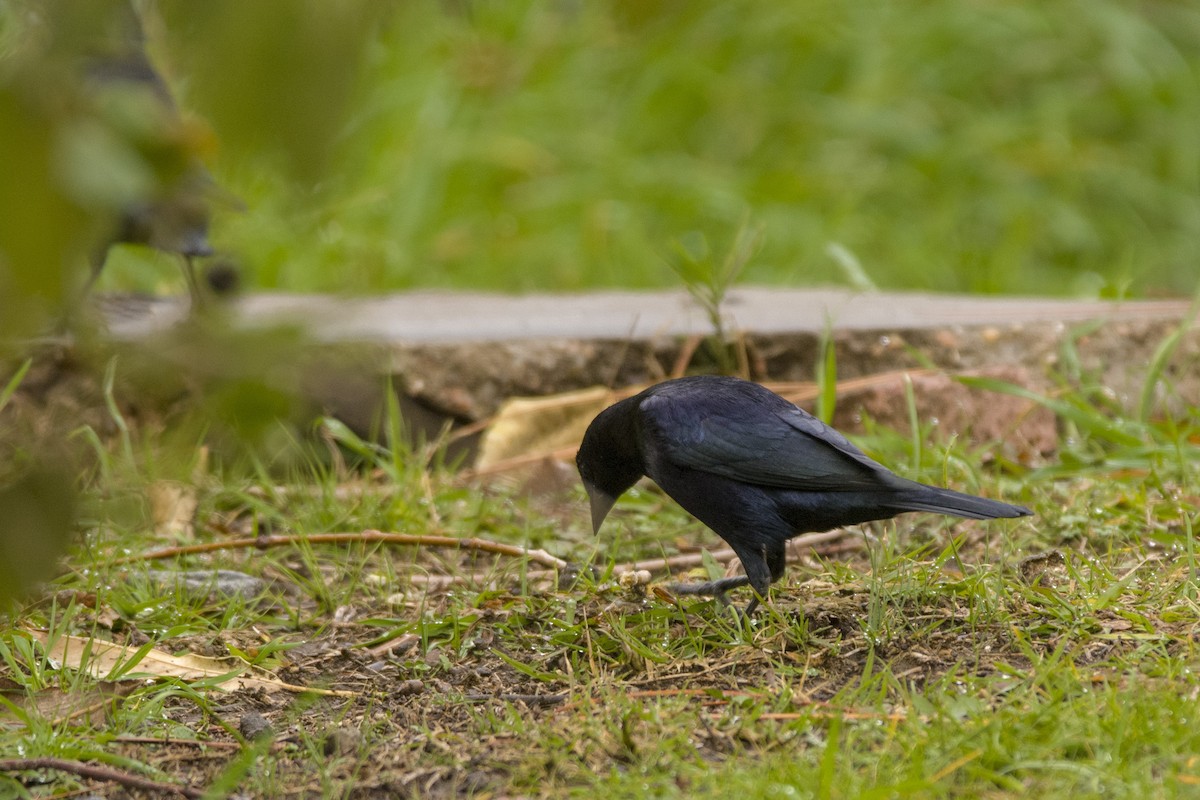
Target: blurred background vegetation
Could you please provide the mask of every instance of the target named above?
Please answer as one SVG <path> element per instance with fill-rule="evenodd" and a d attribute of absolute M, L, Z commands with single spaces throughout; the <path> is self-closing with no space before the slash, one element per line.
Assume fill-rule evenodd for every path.
<path fill-rule="evenodd" d="M 238 255 L 249 288 L 366 292 L 432 287 L 524 291 L 679 285 L 665 258 L 675 240 L 701 232 L 721 251 L 747 220 L 762 231 L 762 246 L 741 275 L 744 282 L 787 285 L 861 284 L 864 276 L 880 288 L 1107 296 L 1181 295 L 1195 291 L 1200 243 L 1200 7 L 1189 1 L 1060 0 L 1020 3 L 830 0 L 796 4 L 635 0 L 596 2 L 291 3 L 173 2 L 135 2 L 147 21 L 148 50 L 182 107 L 212 128 L 197 150 L 232 203 L 216 203 L 215 245 Z M 116 248 L 102 289 L 181 290 L 180 272 L 138 248 Z M 30 20 L 84 5 L 103 16 L 124 4 L 10 3 L 0 19 L 0 45 L 8 55 L 29 51 Z M 24 190 L 0 192 L 0 220 L 29 205 Z M 104 181 L 100 163 L 91 158 L 80 182 Z M 14 126 L 12 104 L 0 110 L 0 125 Z"/>

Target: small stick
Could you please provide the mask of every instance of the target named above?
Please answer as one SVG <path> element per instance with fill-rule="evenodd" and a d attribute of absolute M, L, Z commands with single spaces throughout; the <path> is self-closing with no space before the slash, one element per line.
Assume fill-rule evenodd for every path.
<path fill-rule="evenodd" d="M 187 746 L 206 749 L 239 750 L 245 747 L 242 743 L 235 741 L 181 739 L 149 736 L 121 735 L 109 740 L 119 744 L 142 745 Z M 270 751 L 274 753 L 289 747 L 289 741 L 275 741 L 271 743 Z"/>
<path fill-rule="evenodd" d="M 225 550 L 248 548 L 263 549 L 271 547 L 292 546 L 303 542 L 313 544 L 344 543 L 378 543 L 408 546 L 438 547 L 471 550 L 528 559 L 543 566 L 560 570 L 568 563 L 542 550 L 535 550 L 476 538 L 462 539 L 445 536 L 386 533 L 376 530 L 357 532 L 320 533 L 292 536 L 271 536 L 237 539 L 191 545 L 170 547 L 112 560 L 110 564 L 117 565 Z"/>
<path fill-rule="evenodd" d="M 618 576 L 626 573 L 639 571 L 658 572 L 669 572 L 701 566 L 706 558 L 705 551 L 614 565 L 613 574 Z M 422 585 L 431 590 L 443 589 L 453 585 L 481 583 L 492 577 L 491 573 L 477 573 L 461 575 L 411 575 L 410 580 L 415 584 Z M 816 549 L 818 545 L 836 540 L 848 534 L 845 529 L 836 529 L 832 531 L 804 534 L 789 540 L 788 547 L 793 553 L 804 548 Z M 730 547 L 707 552 L 707 557 L 720 563 L 727 563 L 738 557 Z M 525 578 L 530 581 L 549 579 L 557 574 L 556 570 L 535 570 L 525 573 Z M 843 549 L 853 549 L 858 547 L 857 543 Z"/>
<path fill-rule="evenodd" d="M 131 735 L 120 735 L 108 740 L 115 743 L 124 744 L 139 744 L 173 746 L 186 746 L 200 748 L 222 749 L 237 750 L 243 748 L 243 744 L 236 741 L 186 739 Z"/>
<path fill-rule="evenodd" d="M 503 693 L 499 694 L 470 694 L 464 695 L 464 699 L 473 703 L 493 701 L 510 702 L 520 702 L 530 706 L 551 706 L 564 702 L 567 698 L 567 694 L 554 694 L 544 695 L 522 694 Z"/>
<path fill-rule="evenodd" d="M 815 717 L 824 719 L 833 718 L 839 718 L 851 720 L 873 720 L 893 722 L 902 722 L 909 718 L 906 714 L 899 712 L 890 713 L 848 710 L 832 707 L 817 705 L 804 712 L 765 712 L 756 716 L 756 719 L 787 721 Z"/>
<path fill-rule="evenodd" d="M 197 800 L 205 795 L 202 791 L 188 787 L 154 780 L 125 771 L 109 767 L 72 760 L 49 757 L 35 758 L 0 759 L 0 772 L 11 772 L 44 769 L 57 770 L 108 782 L 114 782 L 124 786 L 162 794 L 169 793 L 182 795 L 190 800 Z"/>
<path fill-rule="evenodd" d="M 374 647 L 367 648 L 366 652 L 370 653 L 373 657 L 380 658 L 391 654 L 397 651 L 405 652 L 413 647 L 420 642 L 421 638 L 418 634 L 406 633 L 396 638 L 386 641 L 381 644 Z"/>

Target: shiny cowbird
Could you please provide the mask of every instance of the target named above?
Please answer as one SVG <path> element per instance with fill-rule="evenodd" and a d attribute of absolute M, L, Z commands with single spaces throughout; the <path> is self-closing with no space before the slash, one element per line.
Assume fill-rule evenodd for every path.
<path fill-rule="evenodd" d="M 1032 514 L 1028 509 L 903 479 L 868 457 L 834 429 L 761 385 L 735 378 L 704 376 L 665 381 L 607 408 L 590 424 L 577 455 L 577 466 L 590 499 L 593 527 L 597 531 L 617 498 L 645 475 L 654 480 L 662 490 L 726 541 L 739 557 L 746 575 L 704 583 L 673 586 L 678 592 L 716 596 L 724 602 L 726 591 L 749 584 L 755 593 L 746 610 L 750 614 L 784 572 L 786 542 L 799 534 L 889 518 L 905 512 L 924 511 L 975 519 L 1020 517 Z"/>

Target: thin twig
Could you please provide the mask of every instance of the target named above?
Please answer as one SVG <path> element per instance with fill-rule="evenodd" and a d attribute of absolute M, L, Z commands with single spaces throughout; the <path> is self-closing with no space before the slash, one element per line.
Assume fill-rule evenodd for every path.
<path fill-rule="evenodd" d="M 815 705 L 803 712 L 765 712 L 756 716 L 755 719 L 782 721 L 788 721 L 815 717 L 824 719 L 833 718 L 838 718 L 850 720 L 871 720 L 897 722 L 908 720 L 907 715 L 901 712 L 895 712 L 891 713 L 849 710 L 831 706 Z"/>
<path fill-rule="evenodd" d="M 839 399 L 845 394 L 879 386 L 886 386 L 907 376 L 914 379 L 941 373 L 941 370 L 922 368 L 906 369 L 902 368 L 848 379 L 839 379 L 837 383 L 837 392 Z M 801 403 L 816 399 L 820 392 L 819 385 L 811 382 L 763 382 L 764 386 L 793 403 Z"/>
<path fill-rule="evenodd" d="M 544 695 L 522 694 L 503 693 L 499 694 L 470 694 L 464 695 L 464 699 L 473 703 L 494 701 L 509 702 L 520 702 L 530 706 L 549 706 L 563 703 L 567 698 L 566 694 L 554 694 Z"/>
<path fill-rule="evenodd" d="M 719 702 L 727 702 L 730 697 L 747 697 L 764 699 L 768 696 L 764 690 L 751 691 L 704 688 L 673 688 L 669 689 L 657 689 L 633 690 L 624 693 L 627 697 L 645 699 L 663 697 L 690 696 L 703 696 Z"/>
<path fill-rule="evenodd" d="M 807 711 L 789 712 L 765 712 L 758 715 L 755 719 L 767 719 L 784 721 L 809 717 L 815 713 L 822 715 L 840 716 L 847 719 L 880 719 L 892 721 L 900 721 L 906 719 L 907 715 L 901 712 L 882 712 L 845 708 L 821 700 L 792 697 L 791 703 L 806 707 Z M 689 688 L 672 689 L 635 690 L 626 693 L 628 697 L 649 699 L 661 697 L 694 696 L 706 698 L 706 705 L 725 705 L 732 698 L 746 697 L 766 699 L 770 696 L 762 691 L 745 691 L 718 689 L 715 693 L 712 689 Z"/>
<path fill-rule="evenodd" d="M 370 648 L 365 651 L 376 658 L 380 658 L 397 653 L 403 653 L 415 646 L 422 640 L 419 635 L 411 633 L 406 633 L 398 637 L 387 641 Z"/>
<path fill-rule="evenodd" d="M 533 562 L 554 569 L 561 569 L 568 563 L 542 550 L 536 550 L 475 538 L 461 539 L 445 536 L 386 533 L 376 530 L 367 530 L 359 532 L 318 533 L 292 536 L 271 536 L 236 539 L 192 545 L 170 547 L 115 559 L 110 564 L 117 565 L 234 549 L 260 549 L 301 544 L 360 543 L 375 543 L 424 547 L 439 547 L 477 551 L 528 559 Z"/>
<path fill-rule="evenodd" d="M 115 743 L 124 744 L 138 744 L 204 748 L 238 750 L 244 747 L 242 743 L 235 741 L 207 740 L 176 738 L 168 738 L 152 736 L 120 735 L 108 740 Z"/>
<path fill-rule="evenodd" d="M 190 799 L 199 799 L 205 794 L 199 790 L 184 786 L 152 780 L 129 772 L 109 767 L 72 760 L 48 757 L 38 758 L 0 759 L 0 772 L 11 772 L 44 769 L 63 771 L 85 777 L 119 784 L 123 786 L 159 793 L 167 793 L 178 794 Z"/>
<path fill-rule="evenodd" d="M 181 738 L 168 738 L 149 736 L 121 735 L 114 738 L 110 741 L 121 744 L 138 745 L 152 745 L 190 747 L 218 750 L 239 750 L 245 747 L 242 743 L 235 741 L 185 739 Z M 290 741 L 279 740 L 271 743 L 270 752 L 278 752 L 290 746 Z"/>
<path fill-rule="evenodd" d="M 631 572 L 644 571 L 655 573 L 678 571 L 702 566 L 708 557 L 719 563 L 729 563 L 738 556 L 730 547 L 717 550 L 692 553 L 614 565 L 612 572 L 618 576 Z M 438 590 L 457 585 L 469 585 L 486 583 L 494 573 L 477 572 L 460 575 L 413 575 L 408 578 L 413 584 L 422 586 L 429 590 Z M 835 541 L 849 534 L 846 529 L 837 529 L 832 531 L 806 534 L 796 537 L 788 542 L 789 551 L 793 554 L 803 549 L 817 549 L 819 545 Z M 558 570 L 533 570 L 523 574 L 526 580 L 532 582 L 556 577 Z M 839 552 L 844 549 L 855 549 L 860 546 L 856 541 L 848 547 L 832 549 L 828 552 Z"/>

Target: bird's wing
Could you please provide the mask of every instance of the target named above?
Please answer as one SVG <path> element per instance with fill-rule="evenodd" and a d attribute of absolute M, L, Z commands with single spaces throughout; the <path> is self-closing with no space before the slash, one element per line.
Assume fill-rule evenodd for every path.
<path fill-rule="evenodd" d="M 835 430 L 800 409 L 785 402 L 767 407 L 761 405 L 707 406 L 702 411 L 669 396 L 652 396 L 643 401 L 639 409 L 656 445 L 671 463 L 745 482 L 778 488 L 821 491 L 845 491 L 879 489 L 903 481 L 860 451 Z"/>

